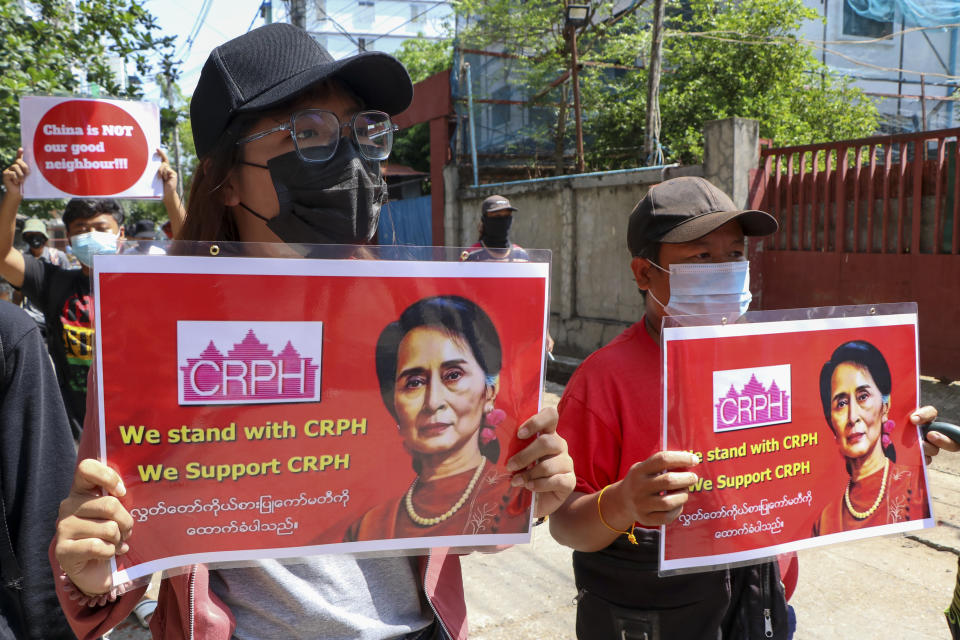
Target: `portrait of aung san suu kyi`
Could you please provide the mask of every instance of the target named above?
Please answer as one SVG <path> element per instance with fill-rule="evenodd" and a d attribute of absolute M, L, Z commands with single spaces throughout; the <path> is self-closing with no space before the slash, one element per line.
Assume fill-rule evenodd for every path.
<path fill-rule="evenodd" d="M 496 327 L 487 313 L 472 301 L 460 296 L 435 296 L 419 300 L 405 309 L 397 320 L 388 324 L 380 334 L 376 348 L 376 370 L 383 402 L 396 423 L 396 433 L 409 457 L 417 476 L 397 496 L 370 509 L 347 529 L 346 541 L 428 536 L 467 535 L 526 532 L 529 526 L 528 503 L 521 494 L 525 489 L 511 487 L 511 475 L 501 464 L 501 448 L 496 429 L 506 414 L 496 405 L 504 356 Z"/>
<path fill-rule="evenodd" d="M 893 380 L 887 361 L 877 347 L 863 340 L 855 340 L 839 345 L 821 369 L 819 384 L 823 414 L 831 430 L 848 475 L 847 480 L 823 510 L 813 526 L 813 536 L 925 518 L 930 516 L 922 468 L 897 463 L 897 454 L 893 439 L 898 429 L 916 429 L 912 423 L 897 425 L 891 417 Z"/>

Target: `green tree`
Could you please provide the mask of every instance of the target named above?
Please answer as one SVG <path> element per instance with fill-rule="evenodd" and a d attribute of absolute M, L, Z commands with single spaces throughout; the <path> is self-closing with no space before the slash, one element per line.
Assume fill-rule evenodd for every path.
<path fill-rule="evenodd" d="M 555 0 L 529 0 L 519 5 L 512 0 L 456 0 L 454 7 L 459 19 L 458 41 L 462 48 L 494 51 L 502 55 L 495 77 L 485 79 L 482 85 L 490 89 L 498 84 L 517 88 L 521 98 L 529 102 L 531 110 L 521 131 L 520 145 L 528 151 L 532 147 L 552 157 L 556 172 L 564 173 L 573 147 L 575 124 L 571 116 L 572 96 L 569 71 L 571 64 L 571 42 L 565 27 L 564 4 Z M 598 78 L 620 58 L 620 50 L 633 48 L 642 24 L 633 4 L 626 10 L 617 10 L 624 3 L 613 0 L 595 0 L 590 3 L 587 24 L 577 29 L 578 57 L 583 65 L 602 65 Z M 638 53 L 631 50 L 628 61 L 632 66 Z M 586 107 L 584 119 L 585 133 L 589 133 Z M 486 71 L 474 70 L 475 75 Z"/>
<path fill-rule="evenodd" d="M 665 39 L 664 64 L 666 70 L 661 89 L 662 138 L 673 158 L 688 162 L 698 162 L 702 156 L 701 130 L 705 121 L 735 116 L 759 120 L 761 137 L 768 138 L 777 146 L 814 143 L 870 135 L 876 131 L 878 119 L 875 103 L 843 78 L 834 78 L 809 47 L 798 41 L 795 35 L 803 21 L 821 18 L 815 10 L 805 7 L 802 0 L 689 0 L 691 18 L 683 23 L 674 22 Z"/>
<path fill-rule="evenodd" d="M 143 5 L 142 0 L 37 0 L 25 4 L 16 0 L 0 0 L 0 159 L 5 167 L 11 163 L 20 144 L 19 97 L 23 95 L 72 95 L 87 86 L 97 85 L 102 96 L 137 98 L 143 96 L 140 84 L 131 83 L 123 89 L 110 66 L 111 60 L 121 60 L 130 74 L 148 78 L 159 55 L 159 64 L 175 76 L 176 64 L 173 60 L 174 37 L 159 37 L 155 18 Z M 51 211 L 62 211 L 62 203 L 57 201 L 28 201 L 21 207 L 24 213 L 47 217 Z"/>
<path fill-rule="evenodd" d="M 448 39 L 438 40 L 429 40 L 418 38 L 412 38 L 404 41 L 395 54 L 407 69 L 414 84 L 451 67 L 453 58 L 452 41 Z M 430 172 L 430 143 L 428 123 L 419 123 L 407 129 L 399 131 L 395 138 L 391 161 L 408 166 L 422 172 Z"/>
<path fill-rule="evenodd" d="M 686 0 L 667 3 L 668 14 L 660 95 L 661 137 L 667 161 L 698 162 L 702 159 L 702 126 L 708 120 L 737 116 L 759 119 L 761 135 L 777 145 L 811 143 L 873 134 L 878 124 L 875 103 L 842 79 L 831 77 L 812 50 L 795 37 L 802 21 L 819 18 L 817 12 L 804 6 L 803 0 Z M 453 4 L 460 20 L 459 41 L 462 47 L 507 53 L 500 77 L 485 79 L 488 87 L 500 82 L 518 84 L 541 117 L 530 117 L 538 129 L 522 131 L 522 135 L 553 146 L 553 159 L 558 172 L 565 170 L 573 145 L 572 94 L 567 70 L 570 64 L 569 40 L 563 32 L 563 4 L 552 0 L 530 0 L 519 5 L 512 0 L 458 0 Z M 646 59 L 649 54 L 649 3 L 639 0 L 623 9 L 623 3 L 595 0 L 590 3 L 590 22 L 577 32 L 587 169 L 600 170 L 641 165 L 646 113 Z"/>
<path fill-rule="evenodd" d="M 462 49 L 488 49 L 502 55 L 497 58 L 501 63 L 492 77 L 479 82 L 479 73 L 492 73 L 487 69 L 473 69 L 474 84 L 489 87 L 504 85 L 519 89 L 522 98 L 529 101 L 536 112 L 519 132 L 518 140 L 503 149 L 504 153 L 528 154 L 531 147 L 539 149 L 536 155 L 551 158 L 559 173 L 565 171 L 573 149 L 574 126 L 570 117 L 572 94 L 569 89 L 570 45 L 564 25 L 564 5 L 556 0 L 528 0 L 519 5 L 513 0 L 455 0 L 453 4 L 458 23 L 457 44 Z M 615 46 L 618 51 L 629 49 L 638 41 L 641 23 L 634 11 L 616 12 L 617 0 L 594 0 L 591 4 L 588 24 L 580 29 L 581 59 L 593 60 L 602 58 L 598 48 Z M 450 39 L 437 42 L 410 39 L 404 42 L 397 55 L 410 71 L 415 82 L 451 66 L 453 54 Z M 418 125 L 398 136 L 393 156 L 395 160 L 421 170 L 429 168 L 429 138 L 425 125 Z M 635 51 L 627 56 L 632 65 L 636 58 Z M 480 91 L 478 98 L 496 97 Z M 619 60 L 619 52 L 607 57 Z"/>
<path fill-rule="evenodd" d="M 439 72 L 451 68 L 453 57 L 452 43 L 450 39 L 430 40 L 423 38 L 421 33 L 417 38 L 411 38 L 404 41 L 394 55 L 404 64 L 414 83 L 419 82 Z"/>

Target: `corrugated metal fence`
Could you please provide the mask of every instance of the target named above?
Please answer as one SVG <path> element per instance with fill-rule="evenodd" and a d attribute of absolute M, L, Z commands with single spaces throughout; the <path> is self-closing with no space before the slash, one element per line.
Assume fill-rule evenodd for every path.
<path fill-rule="evenodd" d="M 752 245 L 760 304 L 765 308 L 777 308 L 917 301 L 921 316 L 921 368 L 926 374 L 960 380 L 960 199 L 955 191 L 960 180 L 960 149 L 957 144 L 960 128 L 901 135 L 883 136 L 815 145 L 761 149 L 760 166 L 751 179 L 751 206 L 770 212 L 781 222 L 778 234 Z"/>

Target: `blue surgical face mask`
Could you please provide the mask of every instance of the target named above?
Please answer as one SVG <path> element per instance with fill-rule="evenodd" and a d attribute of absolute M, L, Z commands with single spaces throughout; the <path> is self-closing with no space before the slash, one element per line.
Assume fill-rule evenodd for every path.
<path fill-rule="evenodd" d="M 712 263 L 672 264 L 668 271 L 655 263 L 651 262 L 656 268 L 670 275 L 670 298 L 665 306 L 648 289 L 647 294 L 663 307 L 666 314 L 670 316 L 720 314 L 726 316 L 729 322 L 733 322 L 747 311 L 752 298 L 749 286 L 749 261 L 732 262 Z"/>
<path fill-rule="evenodd" d="M 86 232 L 70 237 L 70 244 L 76 257 L 84 266 L 91 267 L 94 255 L 105 254 L 113 254 L 117 253 L 119 234 L 97 231 Z"/>

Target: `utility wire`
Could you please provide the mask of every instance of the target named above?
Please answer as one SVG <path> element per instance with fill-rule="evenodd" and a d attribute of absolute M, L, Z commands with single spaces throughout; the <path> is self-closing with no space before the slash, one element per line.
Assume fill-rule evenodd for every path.
<path fill-rule="evenodd" d="M 431 11 L 439 6 L 449 4 L 446 2 L 437 2 L 418 14 L 403 22 L 389 31 L 379 35 L 375 38 L 369 41 L 367 44 L 371 44 L 376 41 L 391 34 L 401 28 L 418 20 L 427 13 Z"/>
<path fill-rule="evenodd" d="M 181 61 L 189 54 L 196 39 L 204 23 L 212 5 L 212 0 L 204 0 L 194 24 L 185 42 L 183 51 L 179 57 Z"/>
<path fill-rule="evenodd" d="M 182 50 L 181 51 L 181 59 L 186 55 L 186 50 L 189 46 L 194 34 L 198 28 L 201 19 L 208 3 L 208 0 L 203 0 L 203 1 L 194 22 L 191 27 L 184 41 Z"/>
<path fill-rule="evenodd" d="M 801 44 L 844 59 L 857 65 L 877 70 L 898 73 L 904 73 L 955 80 L 960 79 L 960 75 L 953 75 L 934 72 L 929 72 L 893 67 L 887 67 L 862 61 L 851 56 L 816 43 L 823 41 L 815 41 L 802 38 L 769 38 L 758 40 L 731 38 L 710 35 L 705 32 L 671 32 L 663 35 L 671 37 L 699 37 L 711 40 L 736 44 L 749 45 L 762 45 L 781 44 L 794 45 Z"/>
<path fill-rule="evenodd" d="M 252 28 L 258 17 L 260 17 L 263 5 L 262 3 L 258 6 L 254 16 L 246 30 L 245 33 L 249 32 Z"/>
<path fill-rule="evenodd" d="M 939 30 L 960 27 L 960 23 L 953 23 L 937 26 L 918 26 L 900 30 L 884 36 L 868 39 L 846 40 L 816 40 L 800 39 L 806 42 L 816 43 L 822 45 L 867 45 L 882 42 L 888 42 L 894 39 L 911 33 L 932 30 Z M 743 34 L 737 31 L 723 30 L 711 30 L 696 32 L 672 30 L 665 31 L 664 35 L 722 36 L 741 36 L 761 39 L 770 37 L 765 35 Z"/>
<path fill-rule="evenodd" d="M 360 44 L 358 40 L 354 38 L 352 34 L 346 29 L 335 19 L 327 13 L 325 13 L 326 19 L 330 21 L 330 22 L 339 33 L 347 38 L 351 42 L 359 48 Z"/>

